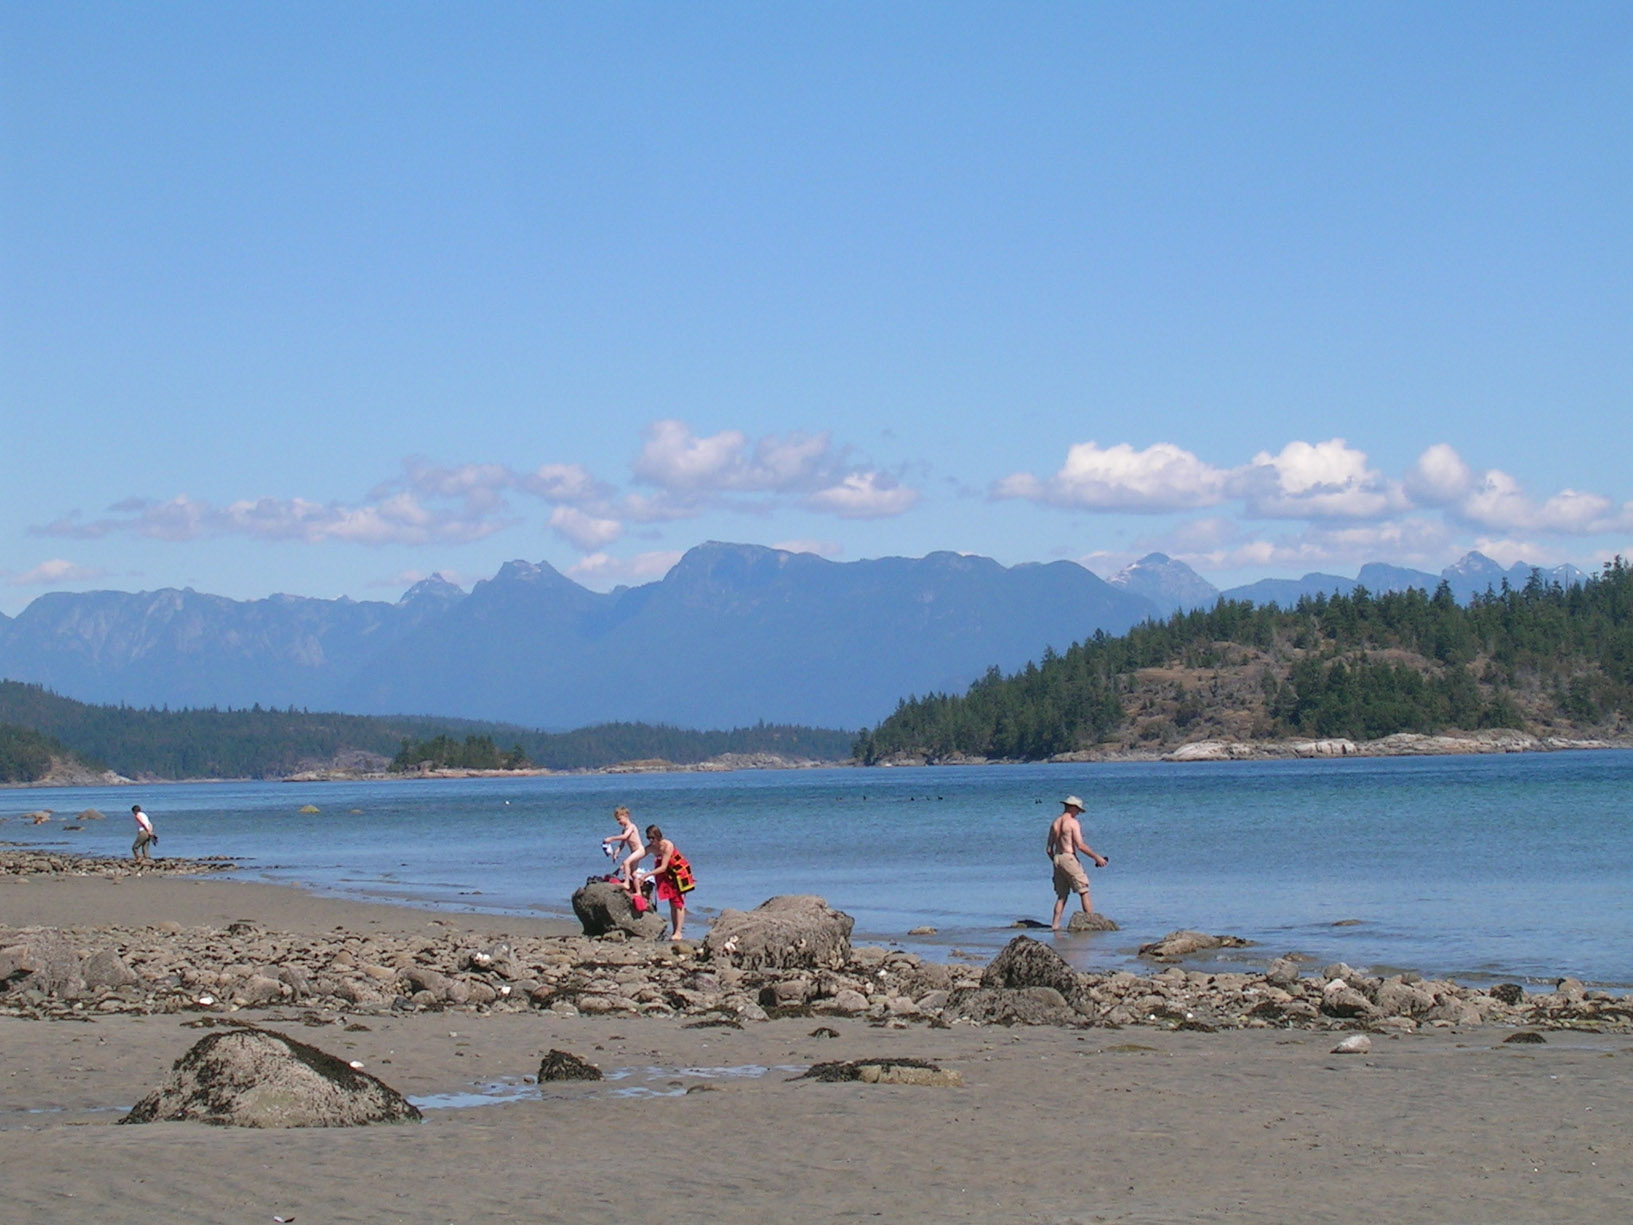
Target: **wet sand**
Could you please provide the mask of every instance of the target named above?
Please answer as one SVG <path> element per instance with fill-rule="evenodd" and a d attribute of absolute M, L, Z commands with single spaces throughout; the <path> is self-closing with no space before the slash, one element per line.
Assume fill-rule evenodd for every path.
<path fill-rule="evenodd" d="M 328 1131 L 251 1131 L 169 1123 L 124 1128 L 113 1124 L 205 1032 L 191 1014 L 105 1016 L 78 1022 L 0 1018 L 0 1111 L 8 1218 L 60 1222 L 444 1222 L 543 1220 L 1143 1222 L 1218 1221 L 1624 1221 L 1633 1210 L 1633 1038 L 1555 1031 L 1543 1045 L 1504 1045 L 1501 1027 L 1374 1037 L 1370 1055 L 1333 1055 L 1334 1034 L 1280 1030 L 1197 1033 L 1149 1029 L 874 1026 L 865 1020 L 822 1017 L 694 1028 L 683 1019 L 429 1012 L 304 1023 L 299 1007 L 238 1014 L 353 1060 L 426 1106 L 423 1124 Z M 559 922 L 451 914 L 316 898 L 293 889 L 205 878 L 154 876 L 137 879 L 51 878 L 0 881 L 0 923 L 7 926 L 251 922 L 288 932 L 411 930 L 450 923 L 486 934 L 569 930 Z M 962 1075 L 961 1088 L 792 1080 L 814 1062 L 885 1057 L 930 1059 Z M 529 1085 L 542 1054 L 555 1047 L 578 1053 L 617 1078 L 605 1082 Z M 489 1105 L 439 1106 L 435 1102 L 497 1084 Z"/>

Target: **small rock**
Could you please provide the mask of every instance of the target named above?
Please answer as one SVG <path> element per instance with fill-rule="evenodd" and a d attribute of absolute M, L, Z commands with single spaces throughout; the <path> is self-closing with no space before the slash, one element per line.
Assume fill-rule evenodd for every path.
<path fill-rule="evenodd" d="M 1072 915 L 1067 924 L 1067 930 L 1071 933 L 1116 931 L 1120 929 L 1116 922 L 1104 914 L 1096 912 L 1086 914 L 1081 912 Z"/>
<path fill-rule="evenodd" d="M 598 1081 L 603 1079 L 603 1074 L 599 1067 L 569 1052 L 552 1048 L 543 1059 L 538 1072 L 539 1083 L 576 1080 Z"/>

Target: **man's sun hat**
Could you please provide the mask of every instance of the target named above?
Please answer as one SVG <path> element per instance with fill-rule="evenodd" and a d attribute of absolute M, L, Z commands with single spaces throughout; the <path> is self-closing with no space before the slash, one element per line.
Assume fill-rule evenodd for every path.
<path fill-rule="evenodd" d="M 1080 812 L 1085 810 L 1085 806 L 1082 800 L 1076 795 L 1069 795 L 1061 801 L 1063 807 L 1068 808 L 1074 808 Z"/>

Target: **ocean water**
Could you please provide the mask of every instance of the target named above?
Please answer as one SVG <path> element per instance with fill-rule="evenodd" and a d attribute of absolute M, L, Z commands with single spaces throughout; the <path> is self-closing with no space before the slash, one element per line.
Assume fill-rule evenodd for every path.
<path fill-rule="evenodd" d="M 1111 864 L 1090 873 L 1095 907 L 1119 922 L 1119 932 L 1045 938 L 1081 969 L 1134 968 L 1137 946 L 1181 927 L 1237 935 L 1255 943 L 1212 965 L 1259 966 L 1288 951 L 1380 972 L 1409 969 L 1473 983 L 1506 980 L 1546 983 L 1565 973 L 1620 992 L 1633 988 L 1633 751 L 1494 756 L 1184 764 L 1132 763 L 328 783 L 222 783 L 0 791 L 0 842 L 126 855 L 133 835 L 128 808 L 139 800 L 156 820 L 162 855 L 231 856 L 240 875 L 344 896 L 407 901 L 434 908 L 569 916 L 571 891 L 608 867 L 598 840 L 614 831 L 611 809 L 627 803 L 639 824 L 659 823 L 692 862 L 699 878 L 688 935 L 722 907 L 751 908 L 774 894 L 816 893 L 857 919 L 857 940 L 893 944 L 939 959 L 989 956 L 1015 935 L 1016 920 L 1047 921 L 1053 901 L 1043 837 L 1065 793 L 1084 797 L 1086 838 Z M 76 831 L 63 828 L 88 806 L 108 815 Z M 16 817 L 41 806 L 56 811 L 54 821 L 36 826 Z"/>

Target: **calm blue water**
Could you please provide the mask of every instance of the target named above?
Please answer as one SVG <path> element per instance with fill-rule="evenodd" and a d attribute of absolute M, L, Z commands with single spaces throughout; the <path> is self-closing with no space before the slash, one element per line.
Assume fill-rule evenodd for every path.
<path fill-rule="evenodd" d="M 156 820 L 164 855 L 234 857 L 247 877 L 297 884 L 329 894 L 405 900 L 446 908 L 562 915 L 585 876 L 607 870 L 598 839 L 614 831 L 611 808 L 628 803 L 640 825 L 658 822 L 692 861 L 699 877 L 690 935 L 719 907 L 749 908 L 778 893 L 814 892 L 856 917 L 858 938 L 894 943 L 944 960 L 955 948 L 987 956 L 1013 936 L 1016 918 L 1047 920 L 1053 897 L 1041 842 L 1063 794 L 1086 799 L 1085 832 L 1111 866 L 1091 873 L 1096 907 L 1121 923 L 1122 932 L 1058 938 L 1059 950 L 1084 969 L 1129 967 L 1136 946 L 1180 927 L 1244 936 L 1259 943 L 1237 961 L 1256 965 L 1290 950 L 1379 970 L 1409 969 L 1476 982 L 1509 978 L 1546 982 L 1563 973 L 1622 990 L 1633 983 L 1633 751 L 1604 751 L 1488 757 L 1189 764 L 1110 764 L 306 784 L 240 783 L 0 791 L 0 841 L 125 855 L 132 837 L 129 806 L 139 799 Z M 61 825 L 87 806 L 108 814 L 75 833 Z M 54 809 L 59 819 L 37 827 L 14 818 L 39 806 Z M 936 937 L 907 937 L 919 925 L 938 928 Z"/>

